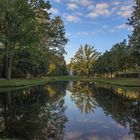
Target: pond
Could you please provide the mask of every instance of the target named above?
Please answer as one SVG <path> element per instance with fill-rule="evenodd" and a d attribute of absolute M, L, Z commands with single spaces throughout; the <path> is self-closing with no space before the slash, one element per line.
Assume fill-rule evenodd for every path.
<path fill-rule="evenodd" d="M 117 87 L 110 87 L 112 86 L 88 82 L 82 82 L 55 82 L 40 86 L 33 87 L 25 89 L 13 91 L 3 92 L 0 93 L 0 139 L 11 140 L 9 139 L 16 140 L 140 140 L 140 89 L 128 89 Z"/>

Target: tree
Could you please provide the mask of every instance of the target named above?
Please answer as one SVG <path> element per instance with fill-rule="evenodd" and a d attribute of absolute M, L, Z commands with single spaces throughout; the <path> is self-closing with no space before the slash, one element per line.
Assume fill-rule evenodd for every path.
<path fill-rule="evenodd" d="M 39 47 L 33 47 L 35 46 L 28 48 L 23 48 L 15 54 L 15 59 L 13 63 L 13 74 L 12 72 L 13 77 L 31 77 L 29 78 L 34 77 L 40 77 L 46 75 L 47 75 L 48 69 L 48 60 L 49 62 L 46 52 L 42 52 Z"/>
<path fill-rule="evenodd" d="M 127 51 L 128 49 L 126 42 L 126 40 L 123 41 L 114 45 L 110 51 L 111 51 L 112 55 L 112 64 L 114 64 L 115 71 L 118 73 L 120 71 L 125 71 L 126 74 L 126 70 L 129 68 L 130 64 L 129 66 L 130 63 Z"/>
<path fill-rule="evenodd" d="M 114 71 L 115 67 L 114 69 L 114 64 L 112 62 L 112 53 L 109 51 L 107 51 L 101 55 L 97 60 L 95 64 L 94 68 L 93 68 L 95 73 L 100 74 L 103 76 L 105 75 L 103 74 L 111 74 L 111 78 L 112 76 L 112 75 L 115 70 Z"/>
<path fill-rule="evenodd" d="M 117 43 L 108 51 L 107 51 L 100 56 L 96 62 L 94 69 L 94 71 L 98 74 L 111 74 L 111 78 L 113 73 L 117 73 L 121 71 L 122 73 L 123 71 L 126 76 L 126 73 L 129 68 L 133 68 L 134 66 L 133 62 L 133 58 L 132 58 L 128 55 L 130 54 L 127 43 L 126 44 L 126 40 L 123 41 L 119 43 Z"/>
<path fill-rule="evenodd" d="M 0 6 L 1 15 L 0 22 L 0 37 L 1 35 L 0 42 L 4 45 L 5 49 L 6 63 L 6 75 L 7 79 L 11 79 L 11 75 L 13 60 L 14 56 L 16 51 L 22 47 L 30 46 L 30 44 L 35 43 L 38 39 L 38 34 L 36 28 L 36 24 L 37 22 L 35 17 L 35 13 L 33 9 L 27 0 L 3 0 L 5 1 L 1 1 Z"/>
<path fill-rule="evenodd" d="M 52 56 L 57 56 L 61 57 L 63 64 L 65 63 L 64 58 L 65 51 L 64 47 L 68 40 L 65 36 L 65 31 L 63 22 L 60 17 L 56 17 L 52 18 L 50 16 L 49 10 L 51 6 L 48 1 L 40 0 L 30 0 L 32 1 L 24 0 L 5 0 L 0 2 L 0 45 L 5 46 L 1 49 L 3 50 L 0 60 L 4 63 L 5 69 L 4 67 L 6 75 L 7 79 L 11 79 L 11 72 L 13 75 L 13 77 L 20 74 L 26 76 L 27 72 L 32 76 L 42 76 L 47 74 L 48 70 L 47 71 L 48 66 L 54 57 Z M 57 60 L 57 66 L 61 67 L 61 66 Z M 66 69 L 66 65 L 63 65 L 65 68 Z M 14 71 L 15 70 L 18 72 L 14 73 Z"/>
<path fill-rule="evenodd" d="M 88 114 L 92 112 L 94 112 L 94 110 L 95 110 L 97 106 L 97 102 L 95 100 L 93 96 L 93 92 L 95 88 L 95 85 L 93 84 L 81 82 L 74 82 L 72 87 L 69 89 L 72 93 L 71 98 L 73 102 L 74 102 L 81 112 L 81 113 L 85 113 Z"/>
<path fill-rule="evenodd" d="M 134 61 L 140 68 L 140 60 L 139 62 L 140 58 L 140 43 L 139 45 L 140 39 L 140 2 L 139 0 L 135 0 L 135 4 L 133 12 L 131 18 L 129 18 L 129 22 L 128 24 L 134 28 L 132 29 L 134 29 L 132 34 L 129 39 L 129 45 L 131 53 L 132 56 L 130 57 L 133 57 L 135 61 Z M 140 74 L 139 72 L 139 76 L 140 78 Z"/>
<path fill-rule="evenodd" d="M 95 63 L 95 62 L 100 54 L 96 49 L 93 48 L 95 47 L 87 44 L 84 45 L 82 46 L 81 44 L 81 46 L 77 52 L 76 53 L 74 57 L 71 62 L 73 64 L 73 68 L 79 73 L 83 73 L 82 72 L 87 75 L 88 79 L 89 77 L 91 73 L 90 73 L 92 69 L 92 67 Z"/>

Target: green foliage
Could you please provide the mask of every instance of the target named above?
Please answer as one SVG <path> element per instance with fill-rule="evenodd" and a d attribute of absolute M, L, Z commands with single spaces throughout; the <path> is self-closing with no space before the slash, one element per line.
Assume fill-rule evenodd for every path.
<path fill-rule="evenodd" d="M 34 77 L 40 76 L 47 75 L 48 70 L 48 66 L 52 61 L 53 56 L 57 57 L 60 61 L 60 59 L 65 63 L 63 55 L 66 53 L 64 47 L 68 40 L 65 36 L 65 31 L 63 22 L 60 17 L 56 17 L 52 18 L 50 16 L 49 10 L 51 6 L 48 1 L 46 2 L 43 0 L 31 0 L 30 2 L 27 0 L 5 0 L 0 2 L 0 50 L 2 50 L 2 53 L 0 53 L 0 61 L 2 64 L 0 67 L 2 71 L 1 73 L 6 73 L 1 75 L 1 77 L 6 77 L 10 80 L 12 72 L 12 77 L 24 77 L 28 74 Z M 58 60 L 56 65 L 63 69 L 66 69 L 66 65 L 60 65 Z M 58 73 L 59 76 L 59 72 Z"/>
<path fill-rule="evenodd" d="M 47 139 L 61 139 L 65 129 L 65 124 L 68 120 L 65 114 L 66 107 L 64 103 L 63 97 L 66 93 L 66 84 L 64 83 L 59 83 L 59 86 L 56 82 L 55 85 L 48 84 L 45 86 L 39 86 L 25 89 L 13 92 L 3 93 L 0 94 L 0 105 L 4 107 L 1 109 L 3 109 L 1 117 L 3 121 L 1 122 L 5 125 L 1 126 L 2 131 L 0 135 L 1 139 L 9 139 L 9 140 L 14 138 L 15 139 L 36 139 L 40 140 Z M 49 90 L 53 88 L 53 91 Z M 6 102 L 4 102 L 4 99 L 6 99 Z M 8 105 L 8 109 L 6 109 L 7 107 Z"/>
<path fill-rule="evenodd" d="M 131 53 L 131 57 L 133 57 L 135 61 L 134 61 L 139 67 L 140 65 L 140 60 L 139 62 L 140 58 L 140 42 L 139 44 L 140 40 L 140 2 L 139 0 L 135 0 L 135 4 L 133 13 L 132 14 L 131 18 L 129 18 L 129 25 L 131 25 L 134 30 L 133 31 L 132 35 L 130 37 L 129 41 L 129 45 Z"/>
<path fill-rule="evenodd" d="M 110 50 L 111 51 L 107 51 L 101 56 L 99 58 L 96 62 L 95 66 L 94 71 L 99 74 L 111 74 L 111 78 L 113 73 L 118 73 L 120 71 L 124 72 L 125 74 L 129 68 L 133 68 L 134 66 L 133 62 L 133 58 L 132 58 L 128 55 L 130 54 L 129 51 L 128 47 L 125 40 L 121 42 L 114 45 Z"/>
<path fill-rule="evenodd" d="M 76 53 L 74 57 L 71 62 L 72 69 L 76 74 L 81 75 L 87 75 L 87 77 L 89 77 L 91 73 L 93 65 L 94 65 L 96 60 L 100 54 L 100 53 L 96 51 L 97 50 L 93 48 L 95 47 L 87 44 L 84 44 L 86 45 L 80 47 L 78 51 Z"/>

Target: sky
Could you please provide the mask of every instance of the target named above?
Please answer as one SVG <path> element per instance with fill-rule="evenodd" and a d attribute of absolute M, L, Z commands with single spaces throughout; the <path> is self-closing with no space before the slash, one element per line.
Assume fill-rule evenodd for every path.
<path fill-rule="evenodd" d="M 67 63 L 69 63 L 71 59 L 79 48 L 80 46 L 85 44 L 94 45 L 96 50 L 100 52 L 105 52 L 105 51 L 110 49 L 113 45 L 124 40 L 124 39 L 128 39 L 128 35 L 130 35 L 132 31 L 132 28 L 127 25 L 128 20 L 126 20 L 130 17 L 133 10 L 132 5 L 133 7 L 133 0 L 51 0 L 50 2 L 52 6 L 50 10 L 53 16 L 61 16 L 62 20 L 64 21 L 65 27 L 66 35 L 69 40 L 69 41 L 65 47 L 67 54 L 65 57 Z"/>

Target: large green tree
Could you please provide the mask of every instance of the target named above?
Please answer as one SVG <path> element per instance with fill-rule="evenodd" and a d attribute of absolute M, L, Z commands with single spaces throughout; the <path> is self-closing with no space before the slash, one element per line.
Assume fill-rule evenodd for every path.
<path fill-rule="evenodd" d="M 80 74 L 82 73 L 88 77 L 88 79 L 91 73 L 92 68 L 95 63 L 95 62 L 100 54 L 94 47 L 95 46 L 93 46 L 86 44 L 84 45 L 82 46 L 81 44 L 81 46 L 78 51 L 77 51 L 75 55 L 72 59 L 71 63 L 72 63 L 73 70 L 77 72 L 76 73 Z"/>
<path fill-rule="evenodd" d="M 35 13 L 33 9 L 27 0 L 5 0 L 0 2 L 0 9 L 1 13 L 0 22 L 0 41 L 4 47 L 5 49 L 5 55 L 6 75 L 7 79 L 11 79 L 11 75 L 13 60 L 14 56 L 16 51 L 22 47 L 28 46 L 33 43 L 35 43 L 38 39 L 38 32 L 37 34 L 36 24 L 37 22 L 35 17 Z"/>
<path fill-rule="evenodd" d="M 113 73 L 119 74 L 117 73 L 119 72 L 124 72 L 125 76 L 127 71 L 127 70 L 134 67 L 133 60 L 132 56 L 131 58 L 130 55 L 129 48 L 126 42 L 126 40 L 123 41 L 119 43 L 117 43 L 108 51 L 107 51 L 100 56 L 96 62 L 94 70 L 97 74 L 108 74 L 110 75 L 111 73 L 111 78 Z"/>
<path fill-rule="evenodd" d="M 133 29 L 133 33 L 132 34 L 130 37 L 129 42 L 130 49 L 132 56 L 130 57 L 133 57 L 135 61 L 134 61 L 138 66 L 139 68 L 140 66 L 140 42 L 139 44 L 140 40 L 140 2 L 139 0 L 135 0 L 135 4 L 133 12 L 131 18 L 129 18 L 129 25 L 131 25 Z M 140 73 L 139 76 L 140 78 Z"/>
<path fill-rule="evenodd" d="M 15 77 L 20 75 L 18 74 L 24 75 L 29 74 L 33 76 L 46 75 L 47 73 L 48 64 L 55 58 L 57 58 L 52 56 L 61 56 L 64 63 L 64 54 L 66 53 L 64 47 L 68 40 L 65 36 L 65 31 L 63 22 L 60 17 L 51 18 L 49 11 L 50 7 L 51 7 L 48 1 L 40 0 L 30 0 L 32 1 L 24 0 L 5 0 L 0 2 L 0 48 L 2 52 L 0 59 L 1 63 L 3 63 L 2 67 L 3 67 L 2 71 L 5 71 L 7 79 L 11 79 L 11 73 Z M 57 60 L 57 64 L 59 63 Z"/>
<path fill-rule="evenodd" d="M 135 0 L 135 4 L 133 12 L 131 18 L 129 18 L 129 25 L 132 26 L 133 30 L 132 34 L 129 39 L 129 47 L 130 47 L 129 49 L 131 53 L 131 56 L 129 56 L 134 58 L 134 62 L 136 65 L 136 66 L 140 67 L 140 2 L 139 0 Z M 140 71 L 139 73 L 139 79 L 140 77 Z"/>
<path fill-rule="evenodd" d="M 112 55 L 112 65 L 114 64 L 113 68 L 114 67 L 116 72 L 120 71 L 124 71 L 126 74 L 127 69 L 130 68 L 130 64 L 132 68 L 134 66 L 132 65 L 131 64 L 131 58 L 129 58 L 128 46 L 127 45 L 126 40 L 123 41 L 114 45 L 110 51 L 111 51 Z"/>

